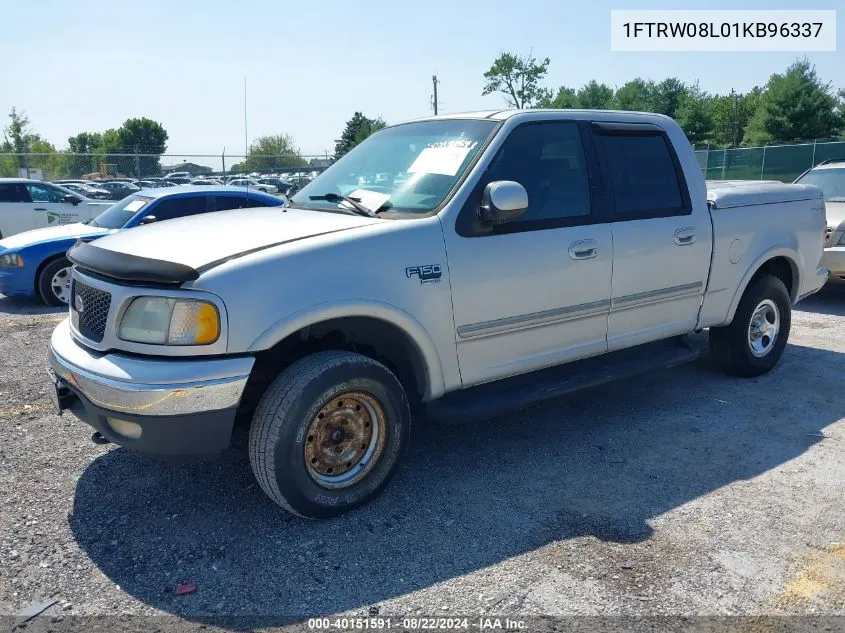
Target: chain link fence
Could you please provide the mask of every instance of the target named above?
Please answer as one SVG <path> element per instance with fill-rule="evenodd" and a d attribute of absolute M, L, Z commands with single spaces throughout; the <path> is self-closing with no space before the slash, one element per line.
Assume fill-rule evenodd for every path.
<path fill-rule="evenodd" d="M 767 145 L 763 147 L 717 148 L 710 147 L 696 148 L 696 157 L 706 179 L 711 180 L 778 180 L 784 182 L 791 182 L 807 169 L 825 160 L 836 158 L 845 159 L 845 140 L 839 139 L 793 144 Z"/>
<path fill-rule="evenodd" d="M 241 174 L 266 175 L 313 176 L 315 172 L 321 172 L 330 164 L 332 157 L 327 154 L 319 155 L 254 155 L 164 154 L 127 153 L 91 154 L 64 152 L 48 153 L 0 153 L 0 177 L 26 177 L 48 181 L 77 179 L 82 180 L 105 180 L 117 178 L 131 178 L 141 180 L 145 178 L 159 178 L 178 172 L 192 178 L 222 176 Z"/>
<path fill-rule="evenodd" d="M 64 152 L 48 153 L 0 153 L 0 177 L 27 177 L 49 181 L 77 179 L 86 180 L 106 180 L 114 178 L 159 178 L 177 172 L 192 178 L 236 175 L 275 175 L 294 179 L 312 177 L 326 168 L 333 159 L 327 152 L 322 155 L 278 155 L 246 156 L 242 155 L 117 153 L 111 154 L 88 154 Z M 696 148 L 695 154 L 706 180 L 776 180 L 791 182 L 804 171 L 824 160 L 835 158 L 845 158 L 845 139 L 796 144 L 768 145 L 763 147 L 719 148 L 710 146 Z"/>

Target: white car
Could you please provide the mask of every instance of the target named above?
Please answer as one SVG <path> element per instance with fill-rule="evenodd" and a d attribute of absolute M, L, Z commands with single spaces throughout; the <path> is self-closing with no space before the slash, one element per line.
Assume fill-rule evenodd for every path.
<path fill-rule="evenodd" d="M 227 183 L 229 186 L 233 186 L 249 188 L 273 194 L 278 193 L 278 188 L 272 185 L 259 183 L 258 181 L 252 178 L 239 178 L 231 180 Z"/>
<path fill-rule="evenodd" d="M 61 186 L 36 180 L 22 179 L 0 178 L 0 239 L 30 230 L 62 224 L 70 224 L 88 221 L 114 203 L 113 201 L 97 201 L 88 199 Z"/>

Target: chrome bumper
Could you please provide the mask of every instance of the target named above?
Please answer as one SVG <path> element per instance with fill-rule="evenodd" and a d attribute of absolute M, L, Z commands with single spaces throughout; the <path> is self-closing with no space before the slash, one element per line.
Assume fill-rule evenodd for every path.
<path fill-rule="evenodd" d="M 83 394 L 90 402 L 104 410 L 146 416 L 172 416 L 201 413 L 233 408 L 238 405 L 255 359 L 248 357 L 186 360 L 174 358 L 143 358 L 113 353 L 102 354 L 93 352 L 79 345 L 72 337 L 67 318 L 57 326 L 52 335 L 50 345 L 50 364 L 57 377 Z"/>
<path fill-rule="evenodd" d="M 833 246 L 835 247 L 826 248 L 824 252 L 824 264 L 830 271 L 831 276 L 834 276 L 840 279 L 845 273 L 845 246 Z"/>

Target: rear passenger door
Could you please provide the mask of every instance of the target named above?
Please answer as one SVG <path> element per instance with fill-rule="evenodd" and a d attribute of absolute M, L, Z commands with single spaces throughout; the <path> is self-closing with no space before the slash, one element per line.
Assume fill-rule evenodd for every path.
<path fill-rule="evenodd" d="M 710 217 L 704 200 L 691 201 L 681 166 L 670 140 L 661 128 L 653 124 L 595 123 L 591 126 L 602 165 L 611 212 L 614 255 L 610 314 L 608 322 L 608 352 L 689 332 L 695 327 L 708 275 L 712 245 Z"/>
<path fill-rule="evenodd" d="M 23 183 L 0 183 L 0 239 L 35 228 L 33 206 Z"/>

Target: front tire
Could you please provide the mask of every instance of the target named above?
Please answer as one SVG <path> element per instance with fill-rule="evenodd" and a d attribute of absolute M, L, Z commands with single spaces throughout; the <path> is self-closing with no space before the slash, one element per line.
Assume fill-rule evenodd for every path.
<path fill-rule="evenodd" d="M 38 285 L 39 296 L 46 305 L 53 307 L 66 306 L 70 302 L 71 263 L 64 257 L 59 257 L 48 263 L 39 274 Z"/>
<path fill-rule="evenodd" d="M 709 343 L 712 360 L 727 374 L 745 377 L 755 377 L 768 372 L 777 364 L 785 348 L 791 327 L 791 300 L 785 285 L 780 279 L 771 275 L 762 275 L 751 283 L 741 299 L 731 324 L 727 326 L 710 328 Z"/>
<path fill-rule="evenodd" d="M 325 351 L 308 356 L 293 363 L 273 381 L 259 402 L 250 430 L 249 451 L 252 469 L 262 489 L 276 503 L 291 512 L 305 518 L 320 519 L 338 515 L 368 502 L 380 494 L 392 477 L 409 441 L 411 418 L 409 405 L 403 386 L 388 368 L 369 357 L 346 351 Z"/>

